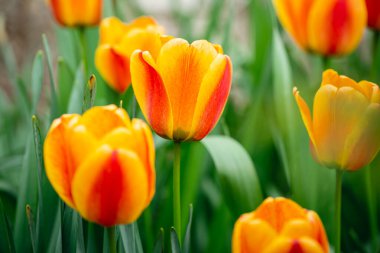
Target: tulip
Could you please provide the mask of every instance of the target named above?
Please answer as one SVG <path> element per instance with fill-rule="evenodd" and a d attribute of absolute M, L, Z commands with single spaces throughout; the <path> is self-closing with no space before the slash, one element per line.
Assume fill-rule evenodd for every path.
<path fill-rule="evenodd" d="M 342 55 L 352 52 L 358 45 L 361 39 L 365 29 L 367 20 L 367 14 L 364 0 L 273 0 L 275 9 L 280 21 L 285 29 L 294 39 L 299 46 L 305 50 L 314 52 L 325 56 Z"/>
<path fill-rule="evenodd" d="M 159 51 L 157 59 L 151 52 L 138 50 L 133 53 L 131 60 L 132 85 L 136 98 L 145 117 L 157 134 L 165 138 L 171 139 L 177 142 L 191 140 L 201 140 L 214 128 L 224 109 L 231 87 L 232 65 L 229 57 L 223 54 L 220 46 L 212 44 L 204 40 L 195 41 L 191 44 L 184 40 L 177 38 L 166 42 Z"/>
<path fill-rule="evenodd" d="M 162 45 L 169 37 L 162 37 L 163 28 L 157 24 L 153 18 L 144 16 L 133 20 L 130 24 L 125 24 L 115 17 L 105 18 L 100 25 L 100 33 L 99 44 L 95 54 L 95 65 L 105 81 L 115 90 L 120 93 L 124 93 L 131 83 L 130 66 L 130 58 L 132 54 L 136 49 L 147 50 L 155 57 L 158 55 L 159 50 Z"/>
<path fill-rule="evenodd" d="M 368 19 L 367 23 L 368 27 L 369 27 L 376 30 L 380 30 L 380 1 L 376 0 L 366 0 L 366 3 L 368 15 Z"/>
<path fill-rule="evenodd" d="M 141 213 L 149 204 L 155 192 L 155 174 L 154 163 L 155 155 L 152 135 L 147 125 L 139 119 L 130 120 L 125 111 L 113 105 L 99 107 L 95 107 L 85 112 L 82 116 L 75 114 L 63 115 L 52 123 L 44 144 L 44 158 L 47 176 L 56 192 L 67 205 L 75 209 L 87 220 L 106 226 L 131 223 L 137 219 Z"/>
<path fill-rule="evenodd" d="M 48 2 L 55 18 L 58 23 L 63 26 L 74 27 L 87 26 L 91 26 L 98 25 L 101 19 L 102 12 L 102 8 L 103 0 L 48 0 Z"/>
<path fill-rule="evenodd" d="M 316 253 L 324 253 L 329 252 L 329 246 L 326 234 L 322 223 L 319 217 L 315 212 L 304 209 L 290 199 L 280 197 L 276 198 L 269 197 L 253 212 L 244 214 L 236 221 L 233 232 L 232 243 L 232 253 L 289 253 L 293 252 Z"/>
<path fill-rule="evenodd" d="M 373 160 L 380 148 L 380 93 L 379 88 L 376 84 L 366 81 L 362 81 L 358 83 L 345 76 L 339 76 L 338 73 L 332 70 L 328 70 L 323 73 L 323 79 L 321 85 L 314 98 L 314 106 L 313 119 L 307 105 L 300 95 L 296 87 L 294 88 L 293 92 L 311 141 L 311 150 L 318 162 L 327 167 L 353 171 L 358 169 L 368 164 Z"/>

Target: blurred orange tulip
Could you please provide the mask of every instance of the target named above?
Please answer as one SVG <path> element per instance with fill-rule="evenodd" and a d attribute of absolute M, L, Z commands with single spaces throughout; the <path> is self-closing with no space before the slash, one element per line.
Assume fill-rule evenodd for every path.
<path fill-rule="evenodd" d="M 336 55 L 343 55 L 352 52 L 358 45 L 363 35 L 366 26 L 367 18 L 367 14 L 364 0 L 273 0 L 278 17 L 285 29 L 294 39 L 301 48 L 327 56 Z"/>
<path fill-rule="evenodd" d="M 47 0 L 50 6 L 57 22 L 63 26 L 75 27 L 86 26 L 93 26 L 99 24 L 102 14 L 102 10 L 103 0 Z"/>
<path fill-rule="evenodd" d="M 244 214 L 236 221 L 233 232 L 232 245 L 232 253 L 290 253 L 294 252 L 305 253 L 325 253 L 329 252 L 329 247 L 327 237 L 322 223 L 318 216 L 315 212 L 304 209 L 290 199 L 282 198 L 273 198 L 269 197 L 253 212 Z"/>
<path fill-rule="evenodd" d="M 378 0 L 366 0 L 366 3 L 368 15 L 368 21 L 367 23 L 369 27 L 376 30 L 380 30 L 380 1 Z"/>
<path fill-rule="evenodd" d="M 163 137 L 177 141 L 192 140 L 201 140 L 214 128 L 224 109 L 231 87 L 232 65 L 229 57 L 223 54 L 220 46 L 212 44 L 204 40 L 195 41 L 191 44 L 184 40 L 177 38 L 169 41 L 163 45 L 156 59 L 150 52 L 138 50 L 132 55 L 131 64 L 132 84 L 136 98 L 145 117 L 157 134 Z"/>
<path fill-rule="evenodd" d="M 115 90 L 120 93 L 124 93 L 131 83 L 130 70 L 130 58 L 133 52 L 137 49 L 149 51 L 155 58 L 157 55 L 162 45 L 169 37 L 162 37 L 163 28 L 157 24 L 153 18 L 144 16 L 133 20 L 130 24 L 125 24 L 115 17 L 105 18 L 100 25 L 100 32 L 99 45 L 96 50 L 95 59 L 95 64 L 98 70 L 106 82 Z"/>
<path fill-rule="evenodd" d="M 139 119 L 130 120 L 126 112 L 113 105 L 99 107 L 94 107 L 86 112 L 82 116 L 75 114 L 64 115 L 53 122 L 46 138 L 44 146 L 44 158 L 47 176 L 55 190 L 65 203 L 77 210 L 84 218 L 105 226 L 130 223 L 136 220 L 144 209 L 148 206 L 155 192 L 155 171 L 154 167 L 155 153 L 152 135 L 147 125 Z"/>
<path fill-rule="evenodd" d="M 323 73 L 323 79 L 321 85 L 314 98 L 313 115 L 313 120 L 310 111 L 307 105 L 300 95 L 296 87 L 294 88 L 293 92 L 298 105 L 305 125 L 310 137 L 312 152 L 317 160 L 326 167 L 348 170 L 356 170 L 368 164 L 373 160 L 380 148 L 380 93 L 379 88 L 376 84 L 366 81 L 362 81 L 358 83 L 345 76 L 339 76 L 338 73 L 332 70 L 328 70 Z"/>

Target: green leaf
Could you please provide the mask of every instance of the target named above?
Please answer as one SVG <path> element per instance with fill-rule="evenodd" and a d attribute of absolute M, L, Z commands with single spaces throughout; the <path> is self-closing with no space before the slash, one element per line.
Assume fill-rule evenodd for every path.
<path fill-rule="evenodd" d="M 56 87 L 54 79 L 53 71 L 53 67 L 51 53 L 47 38 L 45 34 L 43 34 L 42 37 L 42 39 L 46 55 L 47 59 L 49 74 L 50 83 L 51 95 L 51 113 L 52 119 L 56 118 L 59 114 L 58 105 L 58 101 L 56 93 Z"/>
<path fill-rule="evenodd" d="M 191 203 L 189 206 L 189 218 L 188 223 L 186 228 L 186 232 L 183 247 L 183 251 L 184 253 L 188 253 L 190 252 L 191 238 L 191 230 L 193 215 L 193 207 Z"/>
<path fill-rule="evenodd" d="M 60 57 L 58 60 L 58 80 L 59 96 L 59 100 L 60 108 L 62 112 L 66 112 L 68 108 L 68 104 L 74 81 L 74 75 L 72 71 L 64 59 L 64 58 Z"/>
<path fill-rule="evenodd" d="M 76 113 L 81 114 L 82 112 L 84 93 L 84 89 L 85 85 L 84 76 L 82 68 L 84 66 L 80 66 L 77 70 L 76 72 L 74 84 L 70 97 L 69 102 L 68 109 L 68 113 Z"/>
<path fill-rule="evenodd" d="M 34 59 L 32 69 L 31 79 L 32 97 L 32 113 L 35 113 L 37 107 L 40 100 L 43 81 L 44 71 L 43 53 L 42 51 L 38 51 Z"/>
<path fill-rule="evenodd" d="M 28 252 L 32 251 L 31 246 L 30 234 L 28 230 L 28 223 L 27 218 L 25 214 L 25 208 L 28 203 L 31 207 L 33 211 L 37 205 L 37 182 L 35 170 L 35 163 L 36 165 L 35 156 L 33 150 L 34 146 L 31 133 L 28 137 L 26 141 L 26 148 L 25 153 L 23 159 L 22 167 L 20 175 L 20 188 L 18 193 L 18 197 L 16 209 L 14 236 L 15 240 L 16 252 Z M 23 243 L 16 243 L 21 242 Z"/>
<path fill-rule="evenodd" d="M 120 226 L 118 226 L 122 241 L 125 252 L 129 253 L 133 253 L 138 252 L 136 253 L 141 253 L 143 252 L 141 244 L 140 236 L 139 235 L 137 223 L 136 222 L 131 224 Z"/>
<path fill-rule="evenodd" d="M 160 230 L 158 238 L 155 244 L 154 251 L 152 252 L 157 253 L 163 253 L 164 251 L 164 229 L 162 228 L 160 228 Z"/>
<path fill-rule="evenodd" d="M 212 157 L 219 177 L 223 193 L 227 203 L 236 217 L 243 213 L 251 211 L 257 207 L 261 203 L 263 199 L 259 183 L 253 163 L 248 154 L 240 144 L 232 138 L 223 136 L 210 136 L 201 141 L 202 142 Z"/>
<path fill-rule="evenodd" d="M 171 227 L 170 232 L 171 245 L 172 253 L 181 253 L 181 250 L 179 240 L 176 232 L 174 227 Z"/>
<path fill-rule="evenodd" d="M 36 227 L 34 219 L 34 215 L 30 206 L 31 205 L 26 205 L 26 214 L 28 222 L 28 226 L 31 240 L 32 245 L 32 249 L 34 253 L 38 252 L 37 251 L 37 246 L 38 244 L 36 231 Z"/>
<path fill-rule="evenodd" d="M 15 249 L 14 241 L 12 233 L 12 231 L 8 217 L 6 214 L 5 209 L 3 205 L 1 198 L 0 201 L 0 248 L 0 252 L 7 253 L 12 253 L 16 252 Z"/>

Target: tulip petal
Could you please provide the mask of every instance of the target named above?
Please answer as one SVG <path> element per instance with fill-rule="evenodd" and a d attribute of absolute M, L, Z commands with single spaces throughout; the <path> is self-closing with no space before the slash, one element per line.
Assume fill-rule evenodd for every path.
<path fill-rule="evenodd" d="M 378 152 L 380 147 L 380 104 L 371 104 L 363 114 L 360 121 L 356 126 L 351 136 L 347 140 L 342 161 L 343 167 L 349 170 L 356 170 L 370 163 L 374 158 Z"/>
<path fill-rule="evenodd" d="M 259 219 L 251 220 L 251 214 L 244 214 L 239 218 L 234 227 L 232 251 L 234 253 L 248 252 L 253 253 L 261 253 L 270 242 L 275 239 L 277 235 L 276 231 L 266 222 Z"/>
<path fill-rule="evenodd" d="M 45 140 L 44 147 L 44 162 L 47 176 L 53 187 L 60 197 L 71 207 L 75 207 L 72 197 L 71 188 L 71 183 L 76 167 L 72 154 L 70 146 L 69 133 L 69 129 L 78 122 L 80 116 L 75 114 L 70 115 L 64 115 L 58 119 L 54 120 Z"/>
<path fill-rule="evenodd" d="M 312 0 L 274 0 L 273 3 L 278 16 L 284 28 L 293 36 L 296 41 L 302 48 L 307 49 L 308 45 L 307 30 L 307 23 L 306 21 L 308 17 L 311 8 L 314 1 Z"/>
<path fill-rule="evenodd" d="M 314 238 L 313 229 L 312 225 L 308 220 L 302 219 L 293 219 L 285 223 L 283 228 L 281 231 L 281 235 L 292 238 L 299 238 L 303 236 Z"/>
<path fill-rule="evenodd" d="M 102 139 L 102 143 L 108 145 L 114 149 L 124 149 L 136 153 L 145 166 L 148 178 L 148 193 L 147 206 L 153 197 L 155 190 L 155 177 L 156 179 L 154 162 L 155 160 L 155 153 L 154 148 L 153 137 L 148 126 L 142 120 L 136 119 L 132 119 L 132 126 L 130 130 L 123 128 L 117 128 L 107 135 Z"/>
<path fill-rule="evenodd" d="M 314 232 L 314 236 L 312 237 L 316 239 L 316 240 L 321 246 L 324 252 L 329 252 L 329 245 L 325 230 L 322 222 L 319 217 L 317 213 L 313 211 L 308 211 L 307 214 L 308 219 L 311 223 L 313 226 Z"/>
<path fill-rule="evenodd" d="M 133 153 L 122 149 L 112 150 L 108 145 L 103 145 L 79 167 L 73 180 L 72 189 L 74 201 L 80 214 L 84 217 L 89 220 L 105 226 L 112 226 L 116 224 L 126 224 L 135 221 L 141 213 L 146 204 L 147 192 L 147 176 L 143 165 L 138 157 Z"/>
<path fill-rule="evenodd" d="M 212 63 L 209 70 L 202 81 L 197 100 L 193 118 L 191 131 L 187 139 L 198 140 L 202 139 L 213 129 L 220 117 L 224 109 L 231 88 L 232 72 L 232 65 L 228 56 L 219 54 Z"/>
<path fill-rule="evenodd" d="M 114 105 L 110 105 L 106 106 L 102 106 L 94 107 L 89 110 L 85 112 L 77 124 L 83 125 L 93 134 L 95 138 L 100 139 L 113 130 L 119 127 L 125 127 L 130 128 L 131 124 L 128 114 L 122 109 Z"/>
<path fill-rule="evenodd" d="M 298 90 L 297 87 L 294 87 L 293 90 L 293 94 L 295 98 L 301 114 L 301 116 L 307 131 L 309 135 L 310 140 L 313 147 L 312 147 L 315 152 L 317 152 L 316 143 L 313 130 L 313 125 L 310 110 L 308 106 L 304 100 L 300 95 Z M 319 156 L 316 153 L 317 157 Z"/>
<path fill-rule="evenodd" d="M 68 26 L 77 26 L 94 25 L 98 23 L 100 19 L 101 15 L 102 5 L 102 0 L 89 0 L 85 1 L 69 0 L 50 0 L 50 3 L 53 10 L 54 15 L 56 19 L 61 25 Z"/>
<path fill-rule="evenodd" d="M 314 105 L 314 132 L 317 143 L 319 159 L 326 166 L 336 168 L 340 168 L 343 157 L 343 148 L 347 139 L 353 130 L 358 121 L 368 105 L 368 102 L 362 93 L 350 87 L 343 87 L 338 89 L 334 86 L 330 85 L 325 85 L 320 88 L 315 96 Z"/>
<path fill-rule="evenodd" d="M 217 52 L 213 45 L 206 41 L 196 41 L 189 45 L 187 41 L 180 39 L 172 39 L 163 46 L 158 57 L 157 62 L 158 71 L 161 75 L 164 84 L 172 107 L 173 119 L 173 126 L 174 130 L 173 137 L 176 140 L 183 140 L 187 138 L 190 132 L 197 99 L 201 84 L 204 77 L 209 70 L 211 64 L 217 55 Z"/>
<path fill-rule="evenodd" d="M 366 9 L 364 0 L 344 0 L 346 1 L 336 0 L 327 1 L 323 0 L 316 0 L 310 12 L 308 22 L 308 30 L 309 44 L 312 50 L 313 50 L 324 55 L 337 55 L 349 53 L 359 44 L 366 26 Z"/>
<path fill-rule="evenodd" d="M 265 221 L 273 227 L 276 231 L 280 232 L 287 221 L 291 219 L 306 219 L 306 214 L 305 210 L 293 201 L 288 201 L 287 199 L 279 197 L 280 198 L 273 198 L 269 197 L 264 201 L 254 213 L 254 217 Z"/>
<path fill-rule="evenodd" d="M 126 32 L 127 30 L 126 23 L 125 25 L 122 21 L 115 17 L 110 17 L 103 19 L 100 24 L 99 31 L 99 39 L 100 45 L 109 44 L 109 45 L 113 45 L 119 43 Z"/>
<path fill-rule="evenodd" d="M 128 57 L 124 55 L 119 53 L 116 49 L 108 44 L 104 44 L 99 46 L 96 50 L 95 55 L 95 63 L 96 67 L 103 78 L 113 89 L 122 94 L 129 86 L 131 82 L 130 71 L 129 67 L 130 62 Z"/>
<path fill-rule="evenodd" d="M 153 59 L 149 52 L 143 52 L 138 50 L 131 56 L 131 62 L 132 84 L 136 98 L 145 117 L 157 134 L 163 137 L 168 137 L 170 140 L 173 136 L 173 121 L 172 110 L 167 92 Z"/>
<path fill-rule="evenodd" d="M 307 237 L 303 237 L 295 239 L 287 237 L 279 237 L 271 243 L 269 247 L 264 250 L 263 253 L 325 253 L 329 252 L 327 251 L 323 251 L 319 244 L 313 240 L 312 239 Z"/>
<path fill-rule="evenodd" d="M 157 30 L 152 27 L 151 29 L 147 28 L 143 29 L 136 28 L 125 34 L 120 42 L 116 47 L 117 52 L 122 55 L 130 57 L 135 50 L 149 51 L 155 60 L 156 59 L 160 50 L 161 46 L 161 35 Z"/>

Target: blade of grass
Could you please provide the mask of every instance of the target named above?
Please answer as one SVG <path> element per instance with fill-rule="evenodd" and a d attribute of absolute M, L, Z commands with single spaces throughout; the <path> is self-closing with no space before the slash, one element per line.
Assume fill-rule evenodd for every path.
<path fill-rule="evenodd" d="M 9 220 L 2 202 L 1 197 L 0 199 L 0 235 L 1 233 L 0 240 L 0 251 L 6 253 L 16 253 L 15 248 L 13 235 Z"/>
<path fill-rule="evenodd" d="M 32 95 L 32 113 L 35 113 L 37 107 L 40 100 L 43 81 L 44 69 L 43 58 L 44 56 L 42 51 L 38 51 L 34 59 L 32 67 L 31 81 Z"/>

